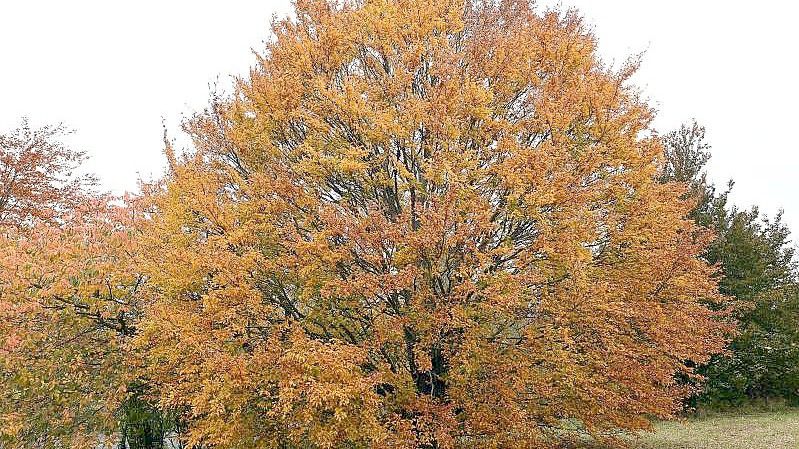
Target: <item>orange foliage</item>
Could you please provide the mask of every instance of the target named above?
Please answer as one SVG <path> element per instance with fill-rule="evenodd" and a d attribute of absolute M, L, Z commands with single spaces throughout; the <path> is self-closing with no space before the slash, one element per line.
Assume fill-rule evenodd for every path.
<path fill-rule="evenodd" d="M 134 333 L 142 280 L 130 264 L 134 246 L 127 209 L 105 205 L 102 200 L 89 201 L 61 217 L 59 226 L 38 222 L 19 231 L 6 229 L 0 240 L 0 407 L 0 445 L 11 448 L 38 447 L 96 448 L 101 435 L 112 435 L 117 429 L 119 404 L 124 400 L 131 373 L 125 344 Z"/>
<path fill-rule="evenodd" d="M 129 369 L 124 344 L 135 332 L 137 313 L 137 293 L 143 281 L 130 264 L 134 250 L 131 209 L 108 205 L 110 200 L 91 193 L 93 178 L 72 173 L 83 160 L 83 154 L 69 148 L 57 139 L 67 133 L 61 126 L 32 129 L 25 120 L 19 129 L 0 137 L 0 446 L 9 448 L 42 447 L 97 447 L 99 436 L 116 431 L 118 406 L 126 395 Z"/>
<path fill-rule="evenodd" d="M 61 126 L 46 126 L 36 129 L 32 128 L 27 120 L 23 120 L 21 126 L 12 132 L 0 135 L 0 227 L 28 225 L 37 220 L 42 220 L 52 223 L 61 213 L 65 213 L 85 199 L 86 188 L 94 183 L 92 176 L 82 176 L 72 173 L 84 159 L 84 153 L 70 149 L 57 139 L 69 133 Z"/>
<path fill-rule="evenodd" d="M 673 417 L 687 391 L 675 381 L 675 373 L 691 374 L 688 362 L 702 362 L 722 347 L 728 326 L 705 305 L 720 301 L 711 268 L 698 257 L 710 238 L 685 217 L 692 205 L 679 198 L 684 188 L 655 181 L 662 149 L 649 130 L 652 112 L 627 83 L 635 64 L 613 71 L 597 59 L 594 39 L 574 13 L 537 13 L 523 0 L 491 2 L 388 0 L 342 1 L 297 0 L 296 18 L 276 21 L 275 39 L 231 99 L 217 102 L 187 125 L 198 151 L 182 159 L 169 152 L 171 172 L 149 195 L 153 214 L 143 231 L 137 269 L 146 274 L 155 293 L 134 339 L 144 378 L 151 382 L 163 409 L 180 411 L 188 426 L 188 443 L 222 447 L 376 447 L 419 448 L 548 447 L 572 436 L 574 427 L 602 439 L 615 430 L 647 429 L 651 417 Z"/>

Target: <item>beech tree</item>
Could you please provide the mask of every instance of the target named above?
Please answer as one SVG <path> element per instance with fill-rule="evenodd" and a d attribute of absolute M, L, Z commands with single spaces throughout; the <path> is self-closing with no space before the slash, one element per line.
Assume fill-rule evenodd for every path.
<path fill-rule="evenodd" d="M 675 381 L 675 374 L 694 376 L 691 365 L 701 364 L 721 349 L 728 326 L 723 310 L 712 267 L 699 257 L 713 236 L 688 217 L 696 203 L 684 182 L 659 182 L 664 150 L 649 128 L 654 113 L 629 82 L 635 63 L 613 70 L 598 59 L 595 40 L 575 12 L 537 11 L 526 1 L 297 0 L 295 17 L 274 22 L 274 38 L 231 98 L 217 101 L 187 124 L 197 150 L 180 157 L 169 151 L 170 172 L 150 195 L 153 215 L 142 231 L 140 270 L 146 275 L 154 292 L 133 341 L 144 362 L 139 376 L 149 379 L 162 409 L 180 412 L 187 425 L 187 444 L 196 447 L 380 447 L 419 448 L 550 447 L 581 432 L 609 441 L 618 432 L 650 428 L 650 418 L 672 418 L 691 389 Z"/>

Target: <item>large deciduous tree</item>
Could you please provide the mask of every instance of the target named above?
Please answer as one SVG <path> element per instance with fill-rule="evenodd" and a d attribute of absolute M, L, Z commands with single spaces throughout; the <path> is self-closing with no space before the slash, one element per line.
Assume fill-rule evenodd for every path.
<path fill-rule="evenodd" d="M 141 265 L 156 293 L 134 339 L 146 363 L 141 373 L 159 394 L 161 407 L 182 413 L 188 426 L 188 444 L 216 447 L 392 447 L 405 448 L 550 447 L 579 429 L 599 438 L 648 427 L 650 417 L 672 417 L 690 390 L 673 380 L 721 349 L 728 326 L 707 305 L 722 301 L 713 278 L 714 269 L 699 257 L 712 236 L 687 217 L 696 204 L 683 183 L 658 181 L 664 151 L 649 129 L 653 112 L 628 82 L 634 63 L 615 70 L 599 62 L 594 38 L 574 12 L 536 12 L 527 1 L 298 0 L 295 17 L 274 22 L 274 39 L 231 98 L 219 101 L 187 124 L 197 150 L 182 158 L 170 153 L 170 173 L 152 196 L 154 214 L 144 235 Z"/>

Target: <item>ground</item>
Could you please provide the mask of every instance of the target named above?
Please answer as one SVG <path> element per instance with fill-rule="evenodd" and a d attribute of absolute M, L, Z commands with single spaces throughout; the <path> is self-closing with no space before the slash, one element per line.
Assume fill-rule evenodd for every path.
<path fill-rule="evenodd" d="M 657 425 L 655 433 L 642 436 L 632 447 L 636 449 L 799 449 L 799 410 L 750 414 L 741 416 L 721 415 L 681 422 L 663 423 Z"/>

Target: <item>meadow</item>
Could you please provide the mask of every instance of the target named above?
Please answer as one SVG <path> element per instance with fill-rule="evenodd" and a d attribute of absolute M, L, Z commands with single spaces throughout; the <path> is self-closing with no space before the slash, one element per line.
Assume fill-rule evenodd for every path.
<path fill-rule="evenodd" d="M 659 423 L 654 433 L 644 435 L 631 446 L 636 449 L 792 449 L 799 448 L 799 409 L 775 412 L 765 412 L 740 415 L 724 414 L 676 422 Z"/>

